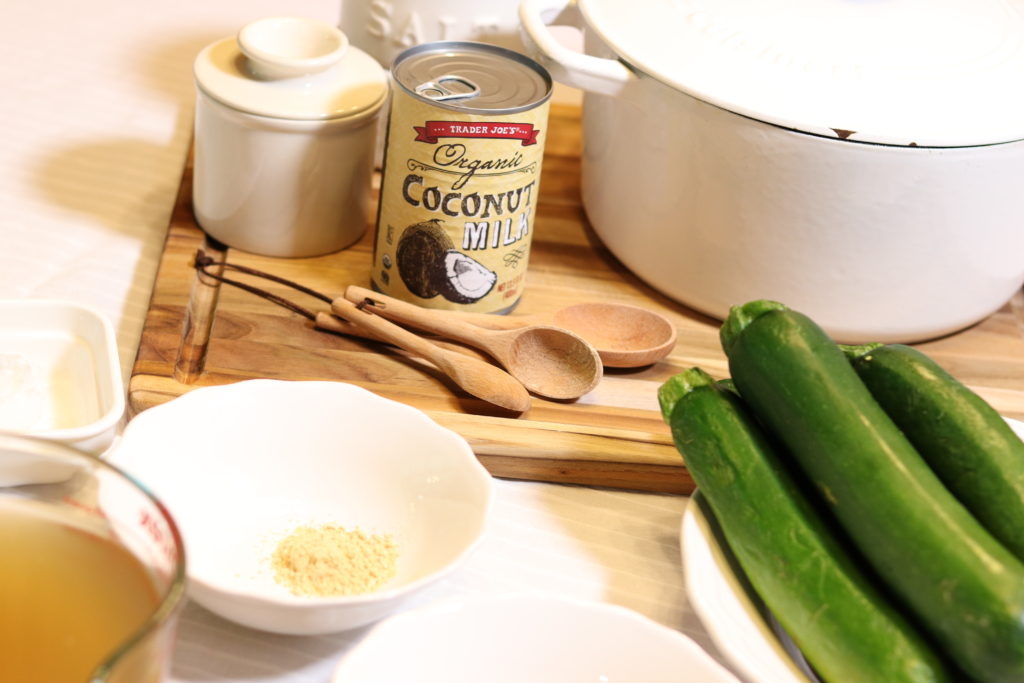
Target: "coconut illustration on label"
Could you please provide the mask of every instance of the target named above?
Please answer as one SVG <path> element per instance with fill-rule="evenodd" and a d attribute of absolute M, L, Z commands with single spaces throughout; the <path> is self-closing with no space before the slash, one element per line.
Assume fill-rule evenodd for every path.
<path fill-rule="evenodd" d="M 440 295 L 449 301 L 456 303 L 472 303 L 486 296 L 493 288 L 497 280 L 497 274 L 474 259 L 457 250 L 439 219 L 433 219 L 408 226 L 399 239 L 396 251 L 396 263 L 399 274 L 406 287 L 417 296 L 427 299 Z"/>
<path fill-rule="evenodd" d="M 450 286 L 449 290 L 442 290 L 442 295 L 451 301 L 458 303 L 472 303 L 486 296 L 494 286 L 497 281 L 497 274 L 470 257 L 456 250 L 449 250 L 445 257 L 445 267 L 446 281 Z"/>
<path fill-rule="evenodd" d="M 399 238 L 395 255 L 396 264 L 399 274 L 409 291 L 419 297 L 427 299 L 435 297 L 439 292 L 440 281 L 444 275 L 444 258 L 447 251 L 454 248 L 452 241 L 441 226 L 440 219 L 432 219 L 408 226 Z"/>

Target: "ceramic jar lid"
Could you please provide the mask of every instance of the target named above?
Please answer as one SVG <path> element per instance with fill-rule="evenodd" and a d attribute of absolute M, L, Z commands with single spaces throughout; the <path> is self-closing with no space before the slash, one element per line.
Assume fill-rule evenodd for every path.
<path fill-rule="evenodd" d="M 271 17 L 244 26 L 236 37 L 225 38 L 204 48 L 195 59 L 194 72 L 197 86 L 209 96 L 230 107 L 249 113 L 267 117 L 298 120 L 320 120 L 361 117 L 375 113 L 386 99 L 388 84 L 386 72 L 372 57 L 349 44 L 344 34 L 334 26 L 318 20 L 294 17 Z"/>
<path fill-rule="evenodd" d="M 1024 140 L 1024 0 L 785 0 L 778 2 L 749 0 L 577 0 L 587 23 L 625 62 L 672 87 L 739 114 L 810 133 L 876 143 L 943 147 L 979 145 Z"/>

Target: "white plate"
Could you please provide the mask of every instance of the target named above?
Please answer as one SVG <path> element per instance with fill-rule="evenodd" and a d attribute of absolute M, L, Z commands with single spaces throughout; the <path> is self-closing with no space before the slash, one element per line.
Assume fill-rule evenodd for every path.
<path fill-rule="evenodd" d="M 750 586 L 720 534 L 709 506 L 701 502 L 702 496 L 696 491 L 685 509 L 682 522 L 681 539 L 686 590 L 690 602 L 712 640 L 729 663 L 746 680 L 755 683 L 805 683 L 818 680 L 808 668 L 792 641 L 772 629 L 773 618 Z M 1019 436 L 1024 437 L 1024 422 L 1004 417 Z"/>
<path fill-rule="evenodd" d="M 684 510 L 681 534 L 681 541 L 687 597 L 712 640 L 729 663 L 745 680 L 760 683 L 806 683 L 816 680 L 787 653 L 787 644 L 778 637 L 769 624 L 766 608 L 747 583 L 746 579 L 724 541 L 718 534 L 713 514 L 697 491 Z"/>
<path fill-rule="evenodd" d="M 633 681 L 647 683 L 737 683 L 735 678 L 687 636 L 624 607 L 538 595 L 511 595 L 448 600 L 382 620 L 339 664 L 332 679 L 333 683 L 393 683 L 400 680 L 433 683 L 620 683 Z"/>

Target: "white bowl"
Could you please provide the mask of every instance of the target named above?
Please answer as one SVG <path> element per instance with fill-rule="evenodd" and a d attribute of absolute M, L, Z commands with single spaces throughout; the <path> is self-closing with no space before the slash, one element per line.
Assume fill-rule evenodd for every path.
<path fill-rule="evenodd" d="M 224 386 L 201 388 L 138 415 L 129 425 L 110 459 L 151 488 L 174 515 L 185 541 L 191 597 L 206 608 L 226 618 L 257 629 L 288 634 L 328 633 L 362 626 L 394 611 L 408 596 L 453 570 L 481 540 L 492 502 L 493 481 L 463 438 L 435 423 L 419 410 L 378 396 L 357 386 L 336 382 L 299 382 L 252 380 Z M 298 597 L 275 581 L 268 559 L 278 541 L 298 524 L 329 524 L 392 536 L 398 548 L 397 575 L 373 593 L 339 597 Z"/>
<path fill-rule="evenodd" d="M 484 597 L 448 600 L 392 617 L 376 625 L 339 663 L 332 678 L 332 683 L 392 683 L 399 680 L 423 683 L 581 683 L 636 681 L 646 683 L 736 683 L 736 679 L 688 637 L 623 607 L 535 595 Z"/>
<path fill-rule="evenodd" d="M 98 310 L 68 301 L 24 299 L 0 301 L 0 430 L 62 443 L 98 455 L 110 446 L 125 408 L 125 394 L 113 326 Z"/>

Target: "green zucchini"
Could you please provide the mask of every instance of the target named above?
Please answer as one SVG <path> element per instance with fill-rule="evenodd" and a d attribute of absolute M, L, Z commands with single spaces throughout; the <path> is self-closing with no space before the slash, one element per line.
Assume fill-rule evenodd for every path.
<path fill-rule="evenodd" d="M 835 517 L 893 594 L 967 674 L 980 681 L 1024 681 L 1024 566 L 955 499 L 870 394 L 837 345 L 809 318 L 778 303 L 759 301 L 734 308 L 719 332 L 735 385 L 757 417 L 785 446 L 821 493 Z"/>
<path fill-rule="evenodd" d="M 920 350 L 898 344 L 841 346 L 855 370 L 873 396 L 949 489 L 989 532 L 1020 559 L 1024 559 L 1024 443 L 996 410 Z"/>
<path fill-rule="evenodd" d="M 779 455 L 738 396 L 696 367 L 672 377 L 658 390 L 662 411 L 686 464 L 717 519 L 728 544 L 756 592 L 824 680 L 848 683 L 952 680 L 944 665 L 909 623 L 883 597 L 832 533 L 785 467 Z"/>

